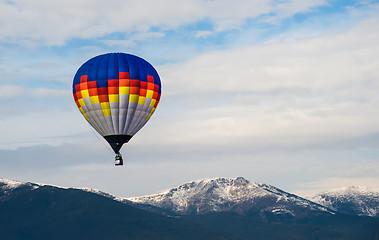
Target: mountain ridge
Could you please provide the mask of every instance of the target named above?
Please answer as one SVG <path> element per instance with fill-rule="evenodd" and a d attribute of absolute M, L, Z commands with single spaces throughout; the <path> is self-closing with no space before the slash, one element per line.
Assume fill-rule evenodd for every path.
<path fill-rule="evenodd" d="M 5 181 L 1 178 L 0 183 L 0 239 L 19 240 L 81 239 L 137 239 L 141 240 L 150 239 L 182 239 L 225 240 L 224 236 L 197 224 L 152 213 L 98 194 L 80 189 L 68 188 L 62 188 L 54 186 L 25 183 L 20 184 L 15 181 Z"/>
<path fill-rule="evenodd" d="M 261 211 L 270 211 L 279 214 L 284 214 L 295 215 L 295 210 L 289 205 L 296 205 L 296 207 L 303 207 L 322 212 L 334 214 L 334 212 L 318 204 L 312 202 L 308 200 L 282 190 L 273 186 L 261 183 L 250 182 L 242 177 L 236 178 L 219 178 L 201 179 L 185 183 L 172 188 L 154 194 L 136 197 L 125 198 L 128 200 L 140 204 L 149 205 L 163 209 L 166 209 L 180 215 L 191 214 L 204 214 L 210 212 L 217 212 L 230 211 L 242 214 L 247 214 L 254 209 L 254 205 L 262 207 Z"/>
<path fill-rule="evenodd" d="M 225 207 L 232 209 L 228 211 L 206 211 L 196 215 L 192 213 L 179 215 L 156 207 L 134 203 L 101 191 L 87 188 L 79 189 L 51 186 L 45 184 L 25 183 L 9 180 L 0 180 L 0 235 L 2 239 L 12 240 L 83 239 L 132 239 L 136 240 L 153 239 L 178 239 L 185 240 L 190 239 L 227 240 L 272 239 L 305 239 L 342 239 L 346 240 L 365 239 L 375 239 L 379 237 L 379 218 L 348 215 L 337 212 L 333 214 L 322 210 L 322 206 L 312 203 L 315 208 L 307 207 L 308 201 L 293 194 L 287 193 L 275 187 L 265 184 L 250 183 L 244 178 L 235 179 L 219 178 L 218 181 L 208 180 L 199 185 L 199 181 L 192 183 L 208 194 L 213 194 L 214 200 L 224 193 L 225 200 L 240 200 L 236 206 L 221 205 L 220 208 Z M 259 198 L 253 202 L 243 200 L 245 196 L 241 191 L 241 187 L 247 188 Z M 226 189 L 235 193 L 242 193 L 233 197 L 228 195 Z M 217 201 L 203 201 L 202 204 L 217 203 Z M 295 203 L 307 203 L 299 206 Z"/>
<path fill-rule="evenodd" d="M 379 192 L 375 192 L 364 186 L 351 186 L 325 191 L 310 197 L 301 197 L 264 183 L 251 182 L 242 177 L 232 178 L 214 177 L 216 178 L 199 179 L 185 183 L 151 194 L 141 196 L 129 197 L 120 197 L 92 188 L 77 188 L 83 191 L 94 193 L 123 203 L 130 204 L 145 209 L 155 210 L 163 214 L 168 212 L 162 210 L 162 205 L 158 204 L 150 204 L 146 199 L 162 198 L 165 195 L 177 195 L 179 190 L 188 189 L 195 186 L 199 187 L 204 187 L 210 184 L 217 188 L 219 195 L 213 196 L 213 200 L 209 201 L 208 204 L 214 204 L 213 209 L 204 210 L 207 212 L 216 212 L 233 210 L 238 213 L 243 214 L 246 209 L 236 208 L 232 209 L 234 205 L 227 201 L 246 202 L 246 196 L 241 193 L 241 189 L 233 189 L 233 187 L 244 187 L 249 186 L 249 188 L 255 195 L 254 197 L 270 194 L 279 196 L 274 203 L 280 203 L 291 198 L 296 201 L 300 201 L 319 210 L 331 213 L 338 212 L 351 215 L 377 217 L 379 213 Z M 31 190 L 44 186 L 51 186 L 64 189 L 69 189 L 71 188 L 46 184 L 26 182 L 0 178 L 0 186 L 3 190 L 0 194 L 0 200 L 5 198 L 11 192 L 21 187 L 25 189 L 29 188 Z M 176 214 L 180 215 L 188 212 L 188 202 L 185 202 L 192 196 L 186 197 L 182 191 L 182 196 L 172 202 L 166 199 L 173 209 L 168 214 Z M 292 213 L 284 208 L 271 208 L 272 211 Z M 191 209 L 192 213 L 202 213 L 202 208 Z M 219 183 L 224 183 L 228 188 L 224 189 L 220 188 Z M 222 198 L 221 206 L 216 205 L 218 198 Z M 367 200 L 361 199 L 368 196 L 372 196 L 372 199 Z M 349 202 L 349 206 L 345 206 L 343 201 Z M 196 206 L 205 202 L 199 201 Z M 372 204 L 368 207 L 363 205 L 365 204 Z M 353 192 L 352 197 L 348 195 Z"/>

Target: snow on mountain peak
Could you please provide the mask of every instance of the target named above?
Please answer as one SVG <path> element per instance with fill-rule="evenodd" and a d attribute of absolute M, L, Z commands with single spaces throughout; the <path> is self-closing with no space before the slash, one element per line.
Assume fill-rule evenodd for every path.
<path fill-rule="evenodd" d="M 379 213 L 379 192 L 376 192 L 366 187 L 362 186 L 349 186 L 320 193 L 310 198 L 310 200 L 320 204 L 334 210 L 342 212 L 348 214 L 370 216 L 377 216 Z"/>
<path fill-rule="evenodd" d="M 25 184 L 25 183 L 17 181 L 1 178 L 0 179 L 0 185 L 1 183 L 0 187 L 4 189 L 14 189 L 19 187 Z"/>
<path fill-rule="evenodd" d="M 180 202 L 193 197 L 200 194 L 205 195 L 217 194 L 221 198 L 225 198 L 236 197 L 240 196 L 241 190 L 246 191 L 250 189 L 254 189 L 255 184 L 249 184 L 249 182 L 243 178 L 241 177 L 235 179 L 231 178 L 215 178 L 195 180 L 195 181 L 185 183 L 177 186 L 154 194 L 141 197 L 133 197 L 129 198 L 136 202 L 143 201 L 147 199 L 155 199 L 161 196 L 168 196 L 172 198 L 176 202 Z"/>
<path fill-rule="evenodd" d="M 3 200 L 17 192 L 19 192 L 27 189 L 29 190 L 33 190 L 39 187 L 39 185 L 34 184 L 30 183 L 26 183 L 12 180 L 1 178 L 0 179 L 0 200 Z"/>
<path fill-rule="evenodd" d="M 326 211 L 326 209 L 321 207 L 306 200 L 288 193 L 269 185 L 257 183 L 252 183 L 241 177 L 236 178 L 218 178 L 204 179 L 192 181 L 155 194 L 137 197 L 125 198 L 128 200 L 136 203 L 148 205 L 171 210 L 176 213 L 183 214 L 189 213 L 200 214 L 208 212 L 233 211 L 242 213 L 249 210 L 254 203 L 259 204 L 264 201 L 269 202 L 270 206 L 266 205 L 267 211 L 276 212 L 290 212 L 285 207 L 289 202 L 308 207 L 316 208 L 322 211 Z M 282 211 L 277 210 L 273 205 L 278 206 Z"/>
<path fill-rule="evenodd" d="M 374 194 L 376 193 L 367 187 L 363 186 L 349 186 L 347 187 L 343 187 L 335 189 L 330 190 L 320 194 L 337 195 L 345 195 L 364 194 Z"/>

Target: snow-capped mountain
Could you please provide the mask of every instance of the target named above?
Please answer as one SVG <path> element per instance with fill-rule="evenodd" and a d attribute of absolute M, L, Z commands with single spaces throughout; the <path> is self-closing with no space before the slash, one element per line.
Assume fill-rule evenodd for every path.
<path fill-rule="evenodd" d="M 1 178 L 0 179 L 0 201 L 17 194 L 20 193 L 27 191 L 31 191 L 39 188 L 43 186 L 49 186 L 61 189 L 74 189 L 76 188 L 69 188 L 60 186 L 50 185 L 38 183 L 23 182 L 12 180 Z M 128 204 L 132 204 L 127 199 L 118 197 L 114 195 L 95 189 L 91 188 L 78 188 L 76 189 L 92 193 L 109 198 L 116 201 L 122 202 Z"/>
<path fill-rule="evenodd" d="M 121 202 L 128 204 L 133 204 L 137 207 L 144 209 L 171 215 L 199 215 L 211 212 L 233 212 L 245 215 L 257 215 L 265 216 L 270 215 L 296 217 L 301 217 L 311 213 L 329 213 L 339 212 L 352 215 L 379 217 L 379 193 L 370 190 L 364 187 L 348 187 L 321 193 L 312 197 L 308 200 L 266 184 L 250 182 L 241 177 L 237 178 L 218 178 L 198 180 L 186 183 L 170 189 L 155 194 L 143 196 L 127 198 L 121 198 L 95 189 L 83 188 L 78 190 L 90 192 Z M 26 191 L 32 191 L 44 186 L 51 186 L 51 185 L 32 183 L 27 183 L 0 178 L 0 201 L 3 201 Z M 64 187 L 53 186 L 54 188 L 69 189 Z"/>
<path fill-rule="evenodd" d="M 69 239 L 125 239 L 144 240 L 148 239 L 187 240 L 191 239 L 208 240 L 227 239 L 219 234 L 200 226 L 142 210 L 128 204 L 124 204 L 111 198 L 96 190 L 68 188 L 41 184 L 25 183 L 0 178 L 0 239 L 35 240 L 47 240 L 54 239 L 58 240 Z"/>
<path fill-rule="evenodd" d="M 379 218 L 354 216 L 339 214 L 332 214 L 325 208 L 317 204 L 265 184 L 251 183 L 242 178 L 216 178 L 190 182 L 158 194 L 131 199 L 140 200 L 141 204 L 134 203 L 94 189 L 78 189 L 0 179 L 0 233 L 1 239 L 73 239 L 117 239 L 180 239 L 219 240 L 224 239 L 237 240 L 262 239 L 376 239 L 379 234 Z M 148 199 L 151 203 L 158 202 L 163 208 L 165 203 L 180 209 L 183 215 L 172 217 L 175 212 L 142 204 L 144 198 Z"/>
<path fill-rule="evenodd" d="M 285 216 L 300 217 L 309 213 L 309 211 L 329 214 L 333 212 L 326 208 L 310 201 L 289 193 L 283 191 L 275 187 L 266 184 L 250 182 L 241 177 L 236 178 L 218 178 L 199 180 L 186 183 L 159 193 L 145 196 L 126 198 L 129 200 L 136 203 L 159 208 L 175 214 L 183 215 L 192 214 L 204 214 L 210 212 L 223 212 L 230 211 L 245 215 L 254 214 L 264 215 L 267 213 Z"/>
<path fill-rule="evenodd" d="M 38 184 L 30 183 L 25 183 L 17 181 L 0 178 L 0 201 L 5 199 L 11 195 L 16 194 L 19 192 L 33 190 L 39 187 L 39 185 Z"/>
<path fill-rule="evenodd" d="M 359 215 L 366 216 L 379 217 L 379 192 L 375 192 L 371 190 L 366 187 L 358 186 L 350 186 L 321 193 L 314 196 L 309 199 L 314 202 L 315 202 L 334 210 L 343 213 L 353 215 Z"/>
<path fill-rule="evenodd" d="M 0 178 L 0 188 L 5 189 L 3 190 L 8 189 L 13 189 L 21 186 L 22 185 L 26 184 L 21 182 L 20 182 L 12 180 L 11 180 Z"/>

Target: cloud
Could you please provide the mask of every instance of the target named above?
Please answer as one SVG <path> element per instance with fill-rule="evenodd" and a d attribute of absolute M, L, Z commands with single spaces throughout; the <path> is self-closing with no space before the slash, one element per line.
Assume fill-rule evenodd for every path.
<path fill-rule="evenodd" d="M 277 14 L 265 16 L 261 17 L 261 21 L 270 23 L 274 24 L 278 24 L 281 20 L 288 18 L 300 13 L 304 13 L 314 11 L 316 7 L 325 6 L 329 6 L 328 2 L 323 0 L 302 1 L 300 0 L 294 0 L 290 1 L 278 1 L 274 6 L 274 12 Z"/>
<path fill-rule="evenodd" d="M 324 0 L 315 0 L 304 3 L 294 0 L 282 1 L 278 3 L 267 0 L 253 1 L 236 1 L 226 0 L 216 1 L 186 0 L 179 3 L 167 0 L 157 2 L 149 0 L 135 1 L 125 1 L 115 0 L 104 2 L 92 0 L 74 1 L 56 1 L 52 3 L 44 1 L 33 1 L 17 0 L 13 1 L 0 1 L 0 29 L 1 33 L 0 42 L 7 43 L 16 43 L 33 46 L 41 44 L 49 46 L 62 45 L 70 39 L 84 39 L 97 38 L 117 32 L 145 32 L 157 26 L 162 31 L 169 29 L 173 29 L 207 19 L 213 23 L 217 32 L 238 28 L 249 19 L 254 19 L 262 15 L 270 15 L 273 21 L 277 21 L 325 4 Z M 155 35 L 151 37 L 161 37 Z"/>
<path fill-rule="evenodd" d="M 379 64 L 379 33 L 372 26 L 378 26 L 377 5 L 371 11 L 352 8 L 331 17 L 318 16 L 319 6 L 327 6 L 327 10 L 334 11 L 327 1 L 213 1 L 185 0 L 178 4 L 167 0 L 158 2 L 140 1 L 61 1 L 49 2 L 37 0 L 32 2 L 19 0 L 0 3 L 0 41 L 3 45 L 0 70 L 2 76 L 0 116 L 1 125 L 0 162 L 1 177 L 79 187 L 93 187 L 123 196 L 146 194 L 195 179 L 220 176 L 231 177 L 243 176 L 252 181 L 269 183 L 288 191 L 323 190 L 329 186 L 350 185 L 354 181 L 368 185 L 377 183 L 377 171 L 379 104 L 378 92 Z M 162 99 L 150 122 L 122 149 L 128 165 L 124 168 L 113 168 L 113 153 L 99 135 L 94 133 L 76 108 L 71 95 L 72 77 L 78 67 L 87 59 L 103 52 L 109 48 L 133 48 L 138 54 L 152 59 L 162 79 Z M 296 23 L 283 30 L 275 31 L 291 16 Z M 27 43 L 41 48 L 27 49 L 5 43 Z M 310 11 L 314 11 L 304 24 L 295 19 Z M 276 25 L 264 29 L 265 23 Z M 152 39 L 160 39 L 149 45 Z M 168 64 L 161 58 L 170 59 Z M 142 48 L 140 42 L 148 43 Z M 328 24 L 337 24 L 330 29 Z M 224 36 L 220 31 L 229 31 Z"/>
<path fill-rule="evenodd" d="M 124 48 L 131 47 L 135 47 L 137 46 L 137 42 L 142 41 L 148 41 L 152 39 L 161 38 L 165 36 L 165 34 L 160 32 L 139 32 L 141 33 L 134 34 L 126 39 L 129 39 L 127 40 L 117 40 L 115 39 L 101 40 L 101 42 L 109 46 L 114 47 L 119 47 Z"/>
<path fill-rule="evenodd" d="M 23 93 L 23 89 L 21 87 L 17 86 L 11 86 L 5 85 L 1 86 L 0 87 L 0 99 L 3 98 L 13 98 L 19 96 Z"/>
<path fill-rule="evenodd" d="M 212 35 L 213 32 L 211 31 L 198 31 L 195 36 L 197 38 L 205 38 L 211 35 Z"/>
<path fill-rule="evenodd" d="M 190 151 L 205 152 L 229 152 L 269 151 L 273 149 L 292 151 L 303 149 L 326 149 L 346 147 L 357 149 L 364 147 L 377 148 L 370 144 L 373 134 L 378 133 L 379 109 L 377 94 L 379 87 L 376 80 L 379 76 L 379 45 L 379 34 L 370 27 L 379 24 L 378 18 L 363 20 L 350 30 L 297 41 L 255 45 L 237 49 L 207 52 L 184 63 L 163 65 L 158 68 L 164 83 L 162 100 L 152 121 L 158 121 L 146 136 L 162 136 L 159 143 L 148 137 L 142 137 L 136 144 L 156 145 L 162 147 L 175 146 L 174 150 L 186 154 Z M 171 109 L 177 109 L 173 114 Z"/>
<path fill-rule="evenodd" d="M 42 98 L 57 98 L 66 97 L 69 95 L 67 90 L 54 89 L 42 88 L 37 88 L 35 89 L 29 89 L 30 96 L 32 96 Z"/>
<path fill-rule="evenodd" d="M 278 148 L 283 149 L 322 148 L 332 145 L 339 146 L 343 143 L 360 141 L 371 136 L 379 131 L 377 124 L 379 118 L 377 93 L 379 86 L 375 81 L 379 76 L 378 48 L 379 34 L 370 28 L 379 22 L 377 18 L 363 20 L 350 30 L 292 42 L 262 44 L 227 50 L 208 52 L 182 63 L 157 66 L 163 82 L 163 97 L 157 111 L 147 126 L 149 134 L 136 140 L 136 144 L 148 144 L 152 146 L 176 146 L 177 151 L 187 151 L 186 146 L 190 145 L 199 151 L 213 150 L 218 151 L 228 147 L 241 151 Z M 67 106 L 73 107 L 70 90 L 39 88 L 28 89 L 11 86 L 7 97 L 18 97 L 22 94 L 32 97 L 37 97 L 50 102 L 52 98 L 67 99 Z M 50 119 L 46 115 L 42 115 L 40 120 L 29 120 L 48 126 L 42 118 Z M 42 103 L 36 102 L 33 108 L 47 109 Z M 148 136 L 163 136 L 159 143 Z M 10 122 L 19 122 L 8 118 Z M 49 114 L 45 109 L 42 114 Z M 177 141 L 179 133 L 181 141 Z M 59 118 L 65 119 L 60 113 Z M 37 118 L 30 114 L 31 119 Z M 53 121 L 62 121 L 57 118 Z M 149 127 L 152 123 L 155 127 Z M 52 108 L 48 110 L 55 112 Z"/>
<path fill-rule="evenodd" d="M 348 32 L 324 36 L 288 43 L 260 44 L 233 50 L 217 51 L 203 54 L 182 64 L 163 66 L 159 72 L 166 78 L 169 93 L 182 92 L 207 92 L 211 91 L 236 92 L 265 92 L 283 89 L 312 89 L 312 91 L 333 89 L 366 81 L 373 81 L 378 74 L 377 61 L 379 33 L 371 30 L 372 24 L 378 24 L 378 19 L 371 19 L 363 22 Z"/>
<path fill-rule="evenodd" d="M 63 90 L 59 89 L 41 88 L 25 88 L 20 86 L 8 85 L 0 85 L 0 98 L 6 99 L 19 98 L 28 98 L 29 102 L 32 99 L 29 97 L 46 98 L 59 98 L 66 97 L 69 95 L 67 89 Z"/>
<path fill-rule="evenodd" d="M 263 154 L 258 152 L 240 153 L 210 151 L 206 154 L 197 151 L 190 146 L 187 154 L 177 154 L 174 147 L 159 149 L 149 145 L 139 146 L 134 139 L 124 147 L 123 154 L 125 161 L 125 167 L 114 167 L 113 162 L 114 155 L 112 151 L 107 151 L 103 144 L 94 137 L 81 134 L 82 141 L 67 143 L 56 146 L 43 145 L 28 147 L 22 147 L 16 150 L 6 150 L 0 149 L 0 176 L 17 180 L 38 182 L 69 187 L 91 187 L 124 197 L 153 193 L 191 180 L 214 177 L 235 177 L 242 176 L 253 182 L 260 182 L 270 184 L 287 191 L 296 193 L 304 196 L 337 187 L 353 185 L 364 185 L 374 188 L 378 187 L 378 164 L 375 158 L 363 160 L 354 156 L 355 150 L 345 150 L 338 153 L 331 151 L 301 151 L 286 152 L 275 149 Z"/>
<path fill-rule="evenodd" d="M 318 181 L 303 183 L 301 187 L 293 192 L 296 194 L 303 197 L 311 197 L 317 194 L 334 189 L 338 189 L 343 187 L 354 186 L 363 186 L 367 187 L 371 190 L 375 191 L 379 191 L 379 180 L 375 177 L 358 177 L 360 178 L 354 177 L 328 177 L 330 178 L 321 179 Z M 373 166 L 377 168 L 379 166 Z"/>
<path fill-rule="evenodd" d="M 16 149 L 25 146 L 48 145 L 55 146 L 72 142 L 82 141 L 80 135 L 84 132 L 93 137 L 91 134 L 91 129 L 79 112 L 75 108 L 73 103 L 71 110 L 67 110 L 67 107 L 59 108 L 55 107 L 44 109 L 32 110 L 19 108 L 15 109 L 15 112 L 11 112 L 11 114 L 1 117 L 0 131 L 2 134 L 0 145 L 0 149 Z M 73 136 L 70 140 L 67 136 Z"/>

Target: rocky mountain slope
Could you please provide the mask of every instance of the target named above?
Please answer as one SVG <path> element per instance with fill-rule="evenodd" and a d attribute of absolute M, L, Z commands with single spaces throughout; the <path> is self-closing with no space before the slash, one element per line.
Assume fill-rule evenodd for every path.
<path fill-rule="evenodd" d="M 350 186 L 321 193 L 309 198 L 312 201 L 329 208 L 339 212 L 351 215 L 353 215 L 379 217 L 379 192 L 375 192 L 365 187 L 359 186 Z"/>
<path fill-rule="evenodd" d="M 233 212 L 244 215 L 255 214 L 259 214 L 263 215 L 270 214 L 286 216 L 299 217 L 313 213 L 333 214 L 333 211 L 315 203 L 266 184 L 250 182 L 242 177 L 236 178 L 219 178 L 199 180 L 186 183 L 159 193 L 145 196 L 127 198 L 127 200 L 143 205 L 150 206 L 165 210 L 171 214 L 185 215 L 192 214 L 204 214 L 212 212 Z"/>

